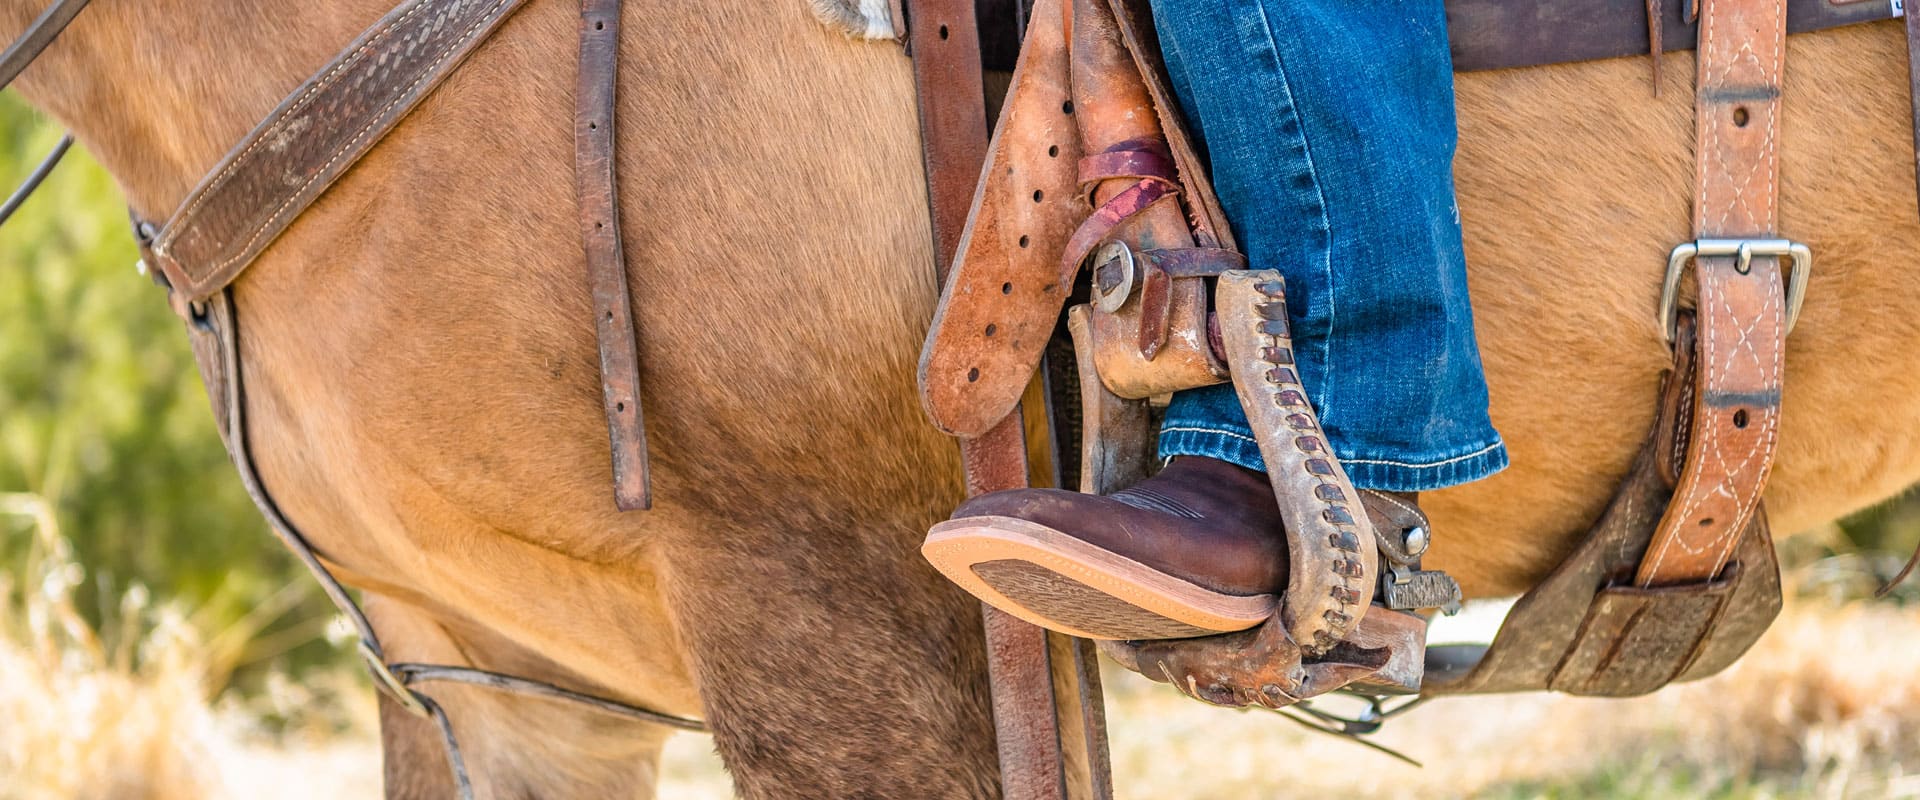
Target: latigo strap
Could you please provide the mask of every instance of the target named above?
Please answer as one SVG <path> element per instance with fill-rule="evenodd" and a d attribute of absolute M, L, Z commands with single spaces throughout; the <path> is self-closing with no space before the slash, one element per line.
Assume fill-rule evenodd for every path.
<path fill-rule="evenodd" d="M 1662 392 L 1658 418 L 1642 453 L 1587 540 L 1552 575 L 1522 598 L 1483 657 L 1455 658 L 1451 651 L 1436 652 L 1428 694 L 1548 689 L 1584 695 L 1631 696 L 1718 672 L 1745 652 L 1777 615 L 1781 604 L 1779 577 L 1761 497 L 1773 459 L 1778 430 L 1784 343 L 1792 311 L 1778 255 L 1794 254 L 1796 279 L 1803 281 L 1810 257 L 1801 246 L 1775 239 L 1781 85 L 1786 27 L 1785 0 L 1707 0 L 1700 12 L 1699 71 L 1696 90 L 1698 189 L 1694 213 L 1697 242 L 1681 245 L 1669 262 L 1667 304 L 1689 261 L 1698 287 L 1697 311 L 1662 310 L 1676 359 Z"/>
<path fill-rule="evenodd" d="M 1696 257 L 1694 267 L 1698 289 L 1699 358 L 1686 460 L 1679 486 L 1635 580 L 1643 588 L 1706 581 L 1716 577 L 1733 553 L 1748 518 L 1754 513 L 1771 468 L 1778 430 L 1784 347 L 1787 323 L 1780 259 L 1739 253 Z M 1709 0 L 1702 11 L 1696 103 L 1698 181 L 1694 230 L 1701 240 L 1770 240 L 1776 227 L 1781 83 L 1786 25 L 1784 0 Z"/>
<path fill-rule="evenodd" d="M 1099 797 L 1111 797 L 1100 687 L 1091 647 L 1031 625 L 991 607 L 982 606 L 1003 796 L 1023 800 L 1057 800 L 1084 789 Z M 974 227 L 979 212 L 968 213 L 982 169 L 997 169 L 986 160 L 988 138 L 978 36 L 972 0 L 916 0 L 908 11 L 908 48 L 913 58 L 934 238 L 935 272 L 943 286 L 964 279 L 980 291 L 1010 295 L 1017 289 L 975 272 L 949 274 L 947 267 L 967 241 L 997 241 L 996 254 L 1003 262 L 1022 248 L 1006 237 L 1019 235 L 1003 229 L 983 234 Z M 966 432 L 959 441 L 968 495 L 1029 486 L 1026 446 L 1019 399 L 1033 373 L 1029 368 L 1003 406 L 960 423 L 941 426 L 951 432 Z M 1036 363 L 1051 329 L 1023 330 L 1007 320 L 969 319 L 966 325 L 982 338 L 1033 342 Z M 1048 289 L 1023 283 L 1017 291 L 1045 302 Z M 1038 25 L 1029 29 L 1028 50 L 1036 39 Z M 1064 298 L 1063 287 L 1055 285 L 1051 293 Z M 1008 130 L 1004 110 L 1000 137 Z M 1036 21 L 1050 18 L 1037 8 Z M 1071 762 L 1066 755 L 1069 747 L 1077 752 Z M 1058 0 L 1040 0 L 1041 9 Z"/>

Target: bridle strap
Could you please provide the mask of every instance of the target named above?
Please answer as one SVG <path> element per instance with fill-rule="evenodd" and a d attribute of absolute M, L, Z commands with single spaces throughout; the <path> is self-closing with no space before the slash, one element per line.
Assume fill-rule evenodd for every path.
<path fill-rule="evenodd" d="M 0 55 L 0 90 L 4 89 L 51 45 L 66 28 L 92 0 L 56 0 L 29 25 L 28 29 Z"/>

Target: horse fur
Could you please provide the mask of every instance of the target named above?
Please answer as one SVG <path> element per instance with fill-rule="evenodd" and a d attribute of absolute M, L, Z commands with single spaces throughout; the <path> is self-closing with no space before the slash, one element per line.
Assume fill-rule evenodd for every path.
<path fill-rule="evenodd" d="M 749 0 L 629 7 L 618 158 L 659 506 L 647 513 L 614 512 L 587 289 L 573 209 L 571 122 L 577 15 L 570 3 L 531 3 L 279 241 L 236 287 L 254 447 L 266 486 L 347 582 L 361 589 L 395 659 L 476 665 L 707 720 L 741 796 L 994 796 L 997 783 L 977 608 L 917 558 L 920 536 L 960 499 L 956 449 L 923 421 L 911 375 L 935 300 L 910 68 L 899 48 L 823 30 L 816 7 Z M 1644 58 L 1461 76 L 1457 180 L 1494 420 L 1511 446 L 1515 466 L 1490 480 L 1429 495 L 1437 536 L 1431 558 L 1477 596 L 1518 591 L 1553 567 L 1605 501 L 1645 432 L 1666 354 L 1652 318 L 1667 248 L 1688 235 L 1692 127 L 1687 54 L 1673 54 L 1664 98 L 1652 99 Z M 1787 60 L 1781 228 L 1812 245 L 1817 261 L 1805 314 L 1791 341 L 1779 464 L 1766 500 L 1780 530 L 1802 528 L 1864 506 L 1920 478 L 1920 278 L 1904 267 L 1919 250 L 1900 25 L 1885 23 L 1793 37 Z M 97 2 L 18 84 L 30 101 L 72 126 L 143 216 L 163 218 L 228 147 L 390 5 L 390 0 Z M 524 697 L 438 686 L 484 797 L 651 796 L 662 730 Z M 445 796 L 445 768 L 431 727 L 383 713 L 390 796 Z M 41 0 L 0 0 L 0 35 L 22 30 Z"/>

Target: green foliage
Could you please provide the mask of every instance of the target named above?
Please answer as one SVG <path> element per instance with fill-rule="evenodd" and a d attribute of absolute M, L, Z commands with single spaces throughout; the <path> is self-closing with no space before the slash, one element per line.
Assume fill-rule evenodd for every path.
<path fill-rule="evenodd" d="M 79 149 L 0 232 L 0 492 L 29 492 L 49 499 L 95 583 L 80 605 L 94 619 L 135 584 L 203 610 L 218 629 L 293 581 L 304 580 L 249 502 L 221 445 L 184 333 L 160 289 L 133 269 L 138 258 L 118 189 L 107 174 Z M 0 191 L 11 191 L 59 138 L 60 130 L 7 96 L 0 98 Z M 25 537 L 0 529 L 0 553 L 15 558 Z M 305 603 L 297 618 L 324 612 L 324 604 Z"/>

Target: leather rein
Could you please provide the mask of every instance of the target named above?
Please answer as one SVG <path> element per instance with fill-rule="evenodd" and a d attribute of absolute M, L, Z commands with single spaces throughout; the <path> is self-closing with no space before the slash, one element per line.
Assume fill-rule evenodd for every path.
<path fill-rule="evenodd" d="M 432 719 L 440 733 L 459 798 L 474 798 L 473 787 L 448 713 L 416 685 L 458 683 L 564 701 L 628 719 L 697 733 L 708 730 L 704 722 L 622 703 L 549 683 L 471 667 L 390 661 L 367 614 L 326 565 L 307 537 L 281 511 L 257 470 L 248 441 L 239 319 L 230 286 L 241 273 L 334 182 L 344 175 L 517 10 L 525 0 L 405 0 L 296 91 L 231 151 L 163 225 L 133 219 L 143 263 L 184 320 L 223 438 L 245 488 L 281 542 L 301 561 L 358 634 L 358 652 L 382 693 L 416 716 Z M 619 226 L 614 150 L 621 0 L 581 0 L 579 87 L 575 122 L 580 223 L 593 290 L 615 461 L 617 499 L 623 509 L 647 507 L 646 462 L 639 407 L 637 352 Z M 56 0 L 0 58 L 1 90 L 52 44 L 91 0 Z M 0 208 L 1 224 L 52 170 L 74 141 L 69 134 Z M 292 141 L 285 147 L 259 146 L 274 139 Z"/>
<path fill-rule="evenodd" d="M 35 61 L 89 4 L 92 0 L 57 0 L 31 23 L 26 31 L 0 54 L 0 90 L 4 90 L 24 69 Z M 0 205 L 0 226 L 5 223 L 58 165 L 74 143 L 73 135 L 67 133 L 24 181 Z"/>

